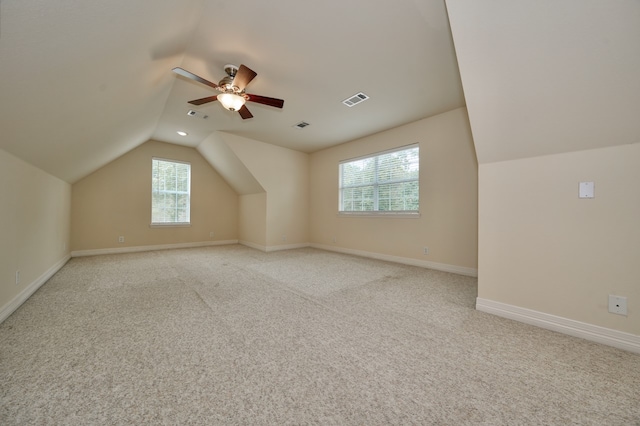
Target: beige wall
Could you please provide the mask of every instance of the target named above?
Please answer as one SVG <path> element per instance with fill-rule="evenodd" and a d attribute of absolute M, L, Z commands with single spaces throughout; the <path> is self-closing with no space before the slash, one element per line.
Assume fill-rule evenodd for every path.
<path fill-rule="evenodd" d="M 311 196 L 310 227 L 311 241 L 316 244 L 376 253 L 473 269 L 477 268 L 477 165 L 465 107 L 315 153 L 311 155 L 311 171 L 310 192 Z M 340 161 L 418 142 L 420 147 L 420 218 L 370 217 L 338 217 L 338 165 Z M 422 249 L 429 246 L 430 254 L 425 256 Z"/>
<path fill-rule="evenodd" d="M 309 242 L 308 226 L 309 214 L 309 155 L 304 153 L 229 134 L 223 134 L 224 140 L 266 192 L 266 250 L 273 249 L 282 246 L 305 244 Z"/>
<path fill-rule="evenodd" d="M 479 297 L 625 332 L 640 335 L 640 312 L 637 308 L 640 297 L 640 283 L 637 272 L 640 250 L 640 144 L 480 165 L 480 213 Z M 628 297 L 628 317 L 608 313 L 608 294 Z M 577 196 L 580 181 L 595 181 L 595 199 L 581 199 Z"/>
<path fill-rule="evenodd" d="M 638 114 L 640 55 L 629 53 L 640 51 L 639 1 L 606 2 L 574 0 L 548 2 L 501 0 L 446 0 L 447 7 L 479 163 L 479 308 L 574 334 L 563 318 L 639 335 L 640 325 L 637 309 L 639 285 L 631 267 L 640 257 L 638 215 L 639 148 L 640 122 Z M 629 318 L 607 313 L 607 298 L 612 293 L 629 297 Z M 578 182 L 596 181 L 596 199 L 578 200 Z"/>
<path fill-rule="evenodd" d="M 72 221 L 71 244 L 73 251 L 212 241 L 236 240 L 238 236 L 238 196 L 195 149 L 154 141 L 149 141 L 74 184 L 73 189 L 71 217 Z M 190 162 L 192 171 L 191 227 L 150 227 L 151 217 L 151 166 L 153 157 Z M 125 243 L 118 243 L 118 236 L 125 236 Z M 210 232 L 214 232 L 214 237 L 210 239 Z"/>
<path fill-rule="evenodd" d="M 239 238 L 240 242 L 249 245 L 262 249 L 266 248 L 266 235 L 267 199 L 267 193 L 263 193 L 243 195 L 239 196 Z"/>
<path fill-rule="evenodd" d="M 20 294 L 28 286 L 36 281 L 57 264 L 64 261 L 69 253 L 71 185 L 30 165 L 0 149 L 0 243 L 0 312 Z M 20 284 L 15 285 L 15 272 L 20 270 Z"/>

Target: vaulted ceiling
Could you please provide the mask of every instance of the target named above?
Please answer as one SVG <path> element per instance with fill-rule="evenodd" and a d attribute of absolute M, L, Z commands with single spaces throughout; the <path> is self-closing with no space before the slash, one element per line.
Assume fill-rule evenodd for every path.
<path fill-rule="evenodd" d="M 479 164 L 616 146 L 640 142 L 640 1 L 636 0 L 446 0 Z"/>
<path fill-rule="evenodd" d="M 444 0 L 402 0 L 373 2 L 365 0 L 303 2 L 298 0 L 237 0 L 233 2 L 213 0 L 60 0 L 3 0 L 0 5 L 0 148 L 68 182 L 74 182 L 150 139 L 195 147 L 215 132 L 221 131 L 309 153 L 462 106 L 465 102 Z M 215 83 L 224 77 L 224 64 L 246 65 L 259 74 L 250 84 L 248 92 L 286 100 L 283 109 L 248 102 L 253 118 L 244 121 L 237 113 L 226 111 L 216 102 L 195 107 L 186 101 L 216 94 L 210 88 L 174 74 L 171 69 L 179 66 Z M 341 101 L 361 91 L 371 98 L 349 109 Z M 302 120 L 311 124 L 302 130 L 293 126 Z M 187 115 L 190 108 L 201 113 L 194 117 Z M 189 133 L 184 137 L 177 135 L 178 129 Z"/>
<path fill-rule="evenodd" d="M 1 0 L 0 5 L 0 148 L 68 182 L 76 181 L 150 139 L 195 147 L 217 157 L 203 147 L 223 134 L 257 140 L 305 152 L 311 152 L 467 105 L 478 161 L 484 163 L 640 142 L 640 2 L 636 0 L 564 0 L 560 1 L 490 0 L 299 1 L 143 0 Z M 283 109 L 248 102 L 253 118 L 245 120 L 214 102 L 196 107 L 186 102 L 215 94 L 214 90 L 170 71 L 179 66 L 215 83 L 223 77 L 225 64 L 244 64 L 258 73 L 247 92 L 286 100 Z M 349 109 L 341 101 L 361 91 L 371 98 Z M 294 126 L 303 120 L 311 124 L 302 130 Z M 195 118 L 186 114 L 191 109 L 197 111 Z"/>

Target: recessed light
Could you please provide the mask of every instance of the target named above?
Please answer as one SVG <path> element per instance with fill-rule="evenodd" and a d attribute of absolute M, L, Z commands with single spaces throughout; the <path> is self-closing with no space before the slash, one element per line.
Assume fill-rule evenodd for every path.
<path fill-rule="evenodd" d="M 187 136 L 188 134 L 187 132 L 181 131 L 177 131 L 177 134 L 181 136 Z"/>

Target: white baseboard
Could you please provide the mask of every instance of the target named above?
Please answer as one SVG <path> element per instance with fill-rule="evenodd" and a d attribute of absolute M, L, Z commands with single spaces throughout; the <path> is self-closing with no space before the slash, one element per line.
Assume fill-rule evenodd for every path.
<path fill-rule="evenodd" d="M 622 349 L 636 353 L 640 353 L 640 336 L 573 320 L 545 313 L 503 303 L 481 298 L 476 298 L 476 307 L 477 310 L 547 329 Z"/>
<path fill-rule="evenodd" d="M 49 279 L 68 262 L 71 257 L 68 253 L 52 266 L 39 277 L 24 288 L 17 296 L 0 308 L 0 324 L 5 320 L 16 310 Z"/>
<path fill-rule="evenodd" d="M 403 264 L 420 267 L 454 273 L 468 276 L 477 277 L 478 273 L 477 269 L 414 259 L 377 253 L 358 250 L 320 244 L 312 243 L 306 243 L 272 246 L 266 246 L 242 240 L 239 240 L 240 244 L 265 252 L 269 252 L 309 247 L 323 250 L 336 252 L 380 260 Z"/>
<path fill-rule="evenodd" d="M 272 246 L 268 246 L 266 249 L 267 252 L 271 252 L 285 250 L 304 248 L 308 247 L 311 245 L 308 243 L 301 243 L 297 244 L 280 245 Z"/>
<path fill-rule="evenodd" d="M 420 267 L 474 277 L 478 277 L 478 273 L 477 269 L 453 265 L 396 256 L 358 250 L 338 247 L 329 245 L 317 244 L 310 244 L 309 246 L 314 248 L 348 254 L 380 260 Z"/>
<path fill-rule="evenodd" d="M 261 251 L 265 252 L 267 251 L 267 247 L 263 245 L 258 244 L 248 241 L 243 240 L 239 240 L 239 244 L 255 249 Z"/>
<path fill-rule="evenodd" d="M 308 243 L 303 243 L 283 245 L 269 246 L 260 245 L 255 243 L 243 240 L 239 240 L 239 244 L 244 245 L 251 248 L 265 252 L 271 252 L 285 250 L 295 249 L 308 247 L 311 245 Z"/>
<path fill-rule="evenodd" d="M 71 257 L 76 257 L 100 255 L 111 254 L 117 254 L 139 252 L 171 249 L 188 248 L 210 246 L 237 244 L 239 240 L 223 240 L 219 241 L 209 241 L 185 243 L 181 243 L 158 245 L 135 246 L 129 247 L 108 248 L 102 249 L 80 250 L 71 252 Z"/>

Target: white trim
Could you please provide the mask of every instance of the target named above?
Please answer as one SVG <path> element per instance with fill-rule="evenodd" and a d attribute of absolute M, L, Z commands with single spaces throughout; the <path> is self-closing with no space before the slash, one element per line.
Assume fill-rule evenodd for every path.
<path fill-rule="evenodd" d="M 284 250 L 296 249 L 309 247 L 311 245 L 308 243 L 301 243 L 297 244 L 280 245 L 272 246 L 268 246 L 266 249 L 267 252 L 281 251 Z"/>
<path fill-rule="evenodd" d="M 162 157 L 158 157 L 152 156 L 152 161 L 155 160 L 166 162 L 175 163 L 186 164 L 190 166 L 191 166 L 191 163 L 188 161 L 171 159 Z"/>
<path fill-rule="evenodd" d="M 255 243 L 248 241 L 243 240 L 239 240 L 239 244 L 255 249 L 261 251 L 265 252 L 267 251 L 267 247 L 266 246 Z"/>
<path fill-rule="evenodd" d="M 622 349 L 636 353 L 640 353 L 640 336 L 582 322 L 541 312 L 486 299 L 476 298 L 476 309 L 481 311 L 547 329 L 554 331 Z"/>
<path fill-rule="evenodd" d="M 419 219 L 421 216 L 420 212 L 398 211 L 339 211 L 338 210 L 337 217 L 347 218 L 345 217 L 360 218 L 392 218 L 396 219 L 400 218 L 407 219 Z"/>
<path fill-rule="evenodd" d="M 0 309 L 0 324 L 5 320 L 14 312 L 32 295 L 46 282 L 70 260 L 71 256 L 67 254 L 52 266 L 33 282 L 28 285 L 15 297 L 1 308 Z"/>
<path fill-rule="evenodd" d="M 372 158 L 374 157 L 397 152 L 407 150 L 414 148 L 420 148 L 420 142 L 415 142 L 409 144 L 381 151 L 377 151 L 372 153 L 363 155 L 363 156 L 356 157 L 340 160 L 338 164 L 342 164 L 361 160 L 366 159 Z"/>
<path fill-rule="evenodd" d="M 171 227 L 182 226 L 191 226 L 191 186 L 192 180 L 191 163 L 187 161 L 165 159 L 158 157 L 152 157 L 152 170 L 151 179 L 152 177 L 151 193 L 152 197 L 151 202 L 151 220 L 150 227 L 154 228 L 162 225 Z M 174 205 L 176 216 L 179 210 L 184 210 L 187 217 L 185 221 L 179 222 L 154 222 L 154 209 L 156 206 L 153 196 L 155 194 L 184 195 L 188 195 L 187 204 L 185 210 Z M 159 178 L 159 163 L 163 163 L 170 164 L 174 168 L 176 173 L 175 178 L 175 182 L 176 186 L 174 190 L 160 189 L 156 178 Z M 179 173 L 178 174 L 178 165 L 187 166 L 188 170 L 187 179 L 188 177 L 188 186 L 187 191 L 179 191 L 177 181 Z M 161 180 L 164 182 L 164 176 Z M 155 166 L 157 162 L 158 167 Z"/>
<path fill-rule="evenodd" d="M 185 243 L 181 243 L 158 245 L 137 246 L 112 248 L 96 249 L 73 251 L 71 253 L 71 257 L 78 257 L 99 255 L 112 254 L 116 254 L 151 251 L 170 249 L 188 248 L 208 246 L 212 246 L 237 244 L 239 240 L 223 240 L 219 241 L 209 241 Z"/>
<path fill-rule="evenodd" d="M 370 258 L 380 260 L 403 264 L 431 269 L 463 275 L 474 277 L 478 277 L 478 270 L 474 268 L 471 268 L 416 259 L 377 253 L 326 245 L 312 243 L 309 247 L 330 251 Z"/>
<path fill-rule="evenodd" d="M 247 241 L 243 240 L 239 240 L 239 244 L 267 253 L 270 252 L 286 250 L 302 248 L 310 247 L 310 243 L 303 243 L 283 245 L 270 246 L 266 246 Z"/>
<path fill-rule="evenodd" d="M 339 180 L 338 185 L 338 209 L 339 213 L 348 213 L 352 211 L 344 209 L 344 194 L 345 190 L 371 187 L 373 191 L 372 199 L 373 205 L 371 206 L 372 210 L 368 210 L 365 212 L 380 213 L 380 188 L 390 185 L 404 183 L 417 183 L 419 190 L 420 176 L 419 169 L 420 157 L 419 153 L 420 149 L 420 145 L 417 141 L 416 143 L 401 147 L 366 155 L 361 157 L 350 159 L 340 161 L 338 169 Z M 418 156 L 418 175 L 414 177 L 395 178 L 381 181 L 381 171 L 386 170 L 385 166 L 380 166 L 380 158 L 385 155 L 409 151 L 411 150 L 417 150 Z M 373 170 L 369 170 L 373 181 L 364 183 L 350 184 L 345 184 L 344 179 L 345 166 L 354 163 L 365 160 L 373 160 Z M 402 214 L 411 213 L 419 213 L 419 210 L 404 210 L 398 212 Z M 419 193 L 418 196 L 418 205 L 419 203 Z"/>

